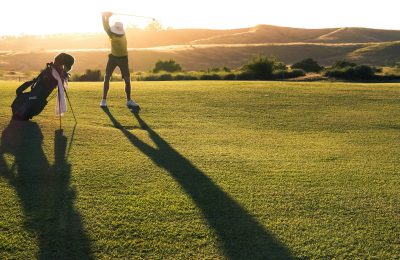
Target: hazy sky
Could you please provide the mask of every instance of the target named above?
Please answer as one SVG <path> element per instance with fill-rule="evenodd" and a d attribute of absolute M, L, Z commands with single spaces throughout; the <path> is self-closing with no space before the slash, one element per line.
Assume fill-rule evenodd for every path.
<path fill-rule="evenodd" d="M 165 27 L 182 28 L 237 28 L 248 27 L 260 24 L 266 24 L 295 27 L 308 28 L 346 27 L 364 27 L 400 30 L 400 20 L 399 16 L 400 0 L 385 0 L 375 1 L 337 0 L 333 1 L 315 0 L 288 0 L 284 1 L 248 0 L 244 1 L 212 0 L 195 1 L 191 0 L 101 0 L 71 0 L 65 1 L 43 0 L 3 0 L 1 4 L 0 29 L 0 35 L 19 34 L 41 34 L 75 32 L 97 32 L 102 31 L 100 13 L 107 10 L 117 12 L 132 13 L 156 17 Z M 124 22 L 143 27 L 146 21 L 139 19 L 118 18 Z"/>

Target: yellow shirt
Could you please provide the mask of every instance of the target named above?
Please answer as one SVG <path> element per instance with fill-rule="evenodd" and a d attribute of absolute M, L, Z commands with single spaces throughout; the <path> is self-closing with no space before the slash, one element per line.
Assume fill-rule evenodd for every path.
<path fill-rule="evenodd" d="M 111 54 L 114 56 L 119 57 L 128 56 L 127 43 L 126 35 L 125 34 L 121 36 L 118 35 L 111 32 L 111 27 L 110 29 L 108 17 L 103 17 L 103 26 L 108 35 L 110 39 L 111 45 Z"/>

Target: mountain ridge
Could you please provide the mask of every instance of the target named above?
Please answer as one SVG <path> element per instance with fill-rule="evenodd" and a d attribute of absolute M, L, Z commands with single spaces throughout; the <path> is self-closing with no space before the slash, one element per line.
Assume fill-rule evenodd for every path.
<path fill-rule="evenodd" d="M 388 30 L 353 27 L 315 29 L 308 29 L 267 25 L 262 24 L 252 27 L 226 30 L 204 29 L 177 29 L 157 31 L 147 31 L 135 28 L 128 28 L 127 32 L 128 46 L 134 48 L 143 48 L 165 46 L 171 45 L 200 44 L 251 44 L 303 42 L 308 43 L 363 43 L 400 41 L 400 30 Z M 35 51 L 51 49 L 89 49 L 106 48 L 109 44 L 107 37 L 105 33 L 99 33 L 95 34 L 70 34 L 62 35 L 38 36 L 4 37 L 0 38 L 0 51 Z"/>
<path fill-rule="evenodd" d="M 287 64 L 292 64 L 306 58 L 312 58 L 318 61 L 321 65 L 328 66 L 338 60 L 344 59 L 358 63 L 379 66 L 390 66 L 400 60 L 400 30 L 385 30 L 351 27 L 319 29 L 304 29 L 266 25 L 259 25 L 254 27 L 225 30 L 195 29 L 187 29 L 165 30 L 156 32 L 136 29 L 128 29 L 127 34 L 131 69 L 144 71 L 150 70 L 158 60 L 174 59 L 186 70 L 197 70 L 225 66 L 232 68 L 237 68 L 256 55 L 274 56 Z M 31 71 L 36 71 L 41 69 L 45 63 L 51 61 L 58 52 L 70 52 L 78 59 L 73 71 L 81 72 L 87 69 L 104 69 L 110 47 L 109 40 L 105 33 L 100 34 L 78 34 L 72 35 L 8 37 L 0 38 L 0 70 Z"/>

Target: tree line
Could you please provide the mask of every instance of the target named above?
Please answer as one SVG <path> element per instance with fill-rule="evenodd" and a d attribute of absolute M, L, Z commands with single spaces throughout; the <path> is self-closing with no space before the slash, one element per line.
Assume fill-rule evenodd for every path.
<path fill-rule="evenodd" d="M 153 69 L 148 72 L 137 72 L 133 74 L 134 80 L 143 81 L 160 81 L 183 80 L 280 80 L 293 79 L 303 77 L 311 73 L 319 75 L 320 78 L 350 80 L 388 80 L 400 78 L 398 74 L 390 74 L 382 75 L 382 68 L 366 65 L 360 65 L 349 61 L 343 60 L 336 61 L 332 66 L 328 67 L 321 66 L 318 62 L 311 58 L 304 59 L 289 66 L 275 58 L 260 55 L 251 59 L 245 64 L 239 68 L 232 70 L 226 67 L 218 68 L 213 68 L 205 70 L 187 72 L 182 70 L 182 66 L 173 60 L 160 60 L 156 62 Z M 88 69 L 84 74 L 73 74 L 71 80 L 74 81 L 103 81 L 104 77 L 100 70 L 94 70 Z M 400 61 L 393 66 L 400 71 Z M 117 75 L 113 80 L 122 80 Z"/>

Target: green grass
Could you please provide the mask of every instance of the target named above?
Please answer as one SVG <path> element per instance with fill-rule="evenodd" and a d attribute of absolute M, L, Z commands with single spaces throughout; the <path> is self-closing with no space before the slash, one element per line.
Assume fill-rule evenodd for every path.
<path fill-rule="evenodd" d="M 26 259 L 36 257 L 42 259 L 128 258 L 171 259 L 362 258 L 400 259 L 400 147 L 400 84 L 237 82 L 134 82 L 133 96 L 143 106 L 140 115 L 136 116 L 124 107 L 122 83 L 112 83 L 109 98 L 109 110 L 103 111 L 98 106 L 101 94 L 101 83 L 72 83 L 69 92 L 79 122 L 75 129 L 70 111 L 63 120 L 63 132 L 58 131 L 58 121 L 54 114 L 54 99 L 43 112 L 30 123 L 10 123 L 10 107 L 17 83 L 0 82 L 0 130 L 1 134 L 0 181 L 0 259 Z"/>

